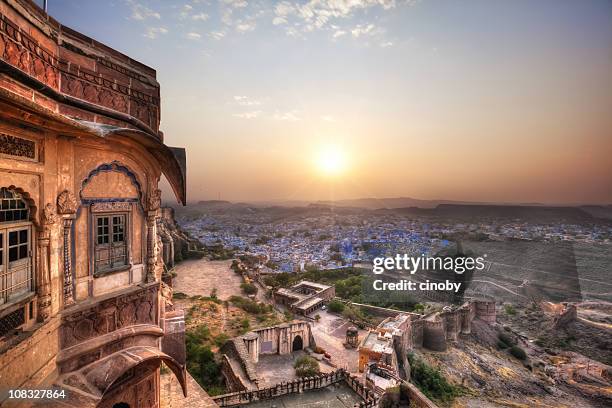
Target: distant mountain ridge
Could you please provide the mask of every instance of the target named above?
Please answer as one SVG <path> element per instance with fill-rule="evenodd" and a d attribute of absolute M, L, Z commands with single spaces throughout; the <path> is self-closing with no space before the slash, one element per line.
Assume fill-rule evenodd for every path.
<path fill-rule="evenodd" d="M 289 217 L 327 213 L 346 214 L 363 212 L 404 214 L 461 219 L 469 221 L 487 218 L 522 219 L 534 222 L 592 222 L 596 220 L 612 220 L 612 205 L 548 205 L 540 203 L 510 204 L 501 204 L 453 201 L 454 200 L 421 200 L 403 197 L 402 198 L 368 199 L 305 202 L 290 201 L 286 202 L 276 201 L 253 203 L 239 202 L 235 203 L 223 200 L 203 200 L 184 207 L 174 207 L 178 213 L 196 215 L 204 213 L 242 214 L 246 212 L 254 214 L 267 214 L 275 219 L 285 219 Z"/>
<path fill-rule="evenodd" d="M 418 199 L 410 197 L 391 197 L 387 198 L 364 198 L 336 200 L 322 200 L 314 202 L 317 204 L 341 207 L 355 207 L 373 209 L 388 209 L 414 207 L 423 208 L 434 208 L 440 205 L 488 205 L 511 206 L 558 206 L 536 202 L 522 203 L 516 203 L 468 201 L 439 199 L 428 200 L 424 199 Z"/>

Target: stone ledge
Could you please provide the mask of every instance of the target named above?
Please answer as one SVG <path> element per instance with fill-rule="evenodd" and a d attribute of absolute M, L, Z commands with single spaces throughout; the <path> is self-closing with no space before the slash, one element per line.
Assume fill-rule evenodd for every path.
<path fill-rule="evenodd" d="M 78 344 L 65 349 L 58 353 L 57 360 L 58 364 L 61 364 L 82 355 L 100 348 L 106 344 L 114 342 L 124 338 L 142 335 L 149 335 L 157 337 L 162 337 L 164 333 L 161 327 L 155 325 L 145 324 L 140 324 L 119 329 L 90 339 Z"/>

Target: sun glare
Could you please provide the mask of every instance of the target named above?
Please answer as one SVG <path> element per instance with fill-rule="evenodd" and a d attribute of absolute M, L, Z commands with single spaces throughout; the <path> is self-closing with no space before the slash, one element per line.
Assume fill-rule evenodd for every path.
<path fill-rule="evenodd" d="M 335 147 L 328 147 L 319 151 L 316 158 L 316 166 L 319 172 L 326 176 L 336 176 L 340 174 L 345 170 L 346 164 L 345 154 L 342 151 Z"/>

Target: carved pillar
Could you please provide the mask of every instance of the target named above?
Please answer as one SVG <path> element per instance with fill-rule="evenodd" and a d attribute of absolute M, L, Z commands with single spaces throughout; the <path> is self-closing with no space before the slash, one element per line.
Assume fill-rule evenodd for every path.
<path fill-rule="evenodd" d="M 63 242 L 64 248 L 63 255 L 64 277 L 63 294 L 64 308 L 74 304 L 72 271 L 71 264 L 71 252 L 72 254 L 71 245 L 71 232 L 74 215 L 68 215 L 63 218 Z"/>
<path fill-rule="evenodd" d="M 63 287 L 63 301 L 64 307 L 68 307 L 74 303 L 73 289 L 72 268 L 71 262 L 72 258 L 72 237 L 71 235 L 73 222 L 76 217 L 77 201 L 74 195 L 69 190 L 64 190 L 58 197 L 57 202 L 58 212 L 62 214 L 63 222 L 63 269 L 64 274 Z"/>
<path fill-rule="evenodd" d="M 161 190 L 152 187 L 150 190 L 147 202 L 147 261 L 146 282 L 152 282 L 156 281 L 155 271 L 157 255 L 155 250 L 157 238 L 155 230 L 157 213 L 161 205 Z"/>
<path fill-rule="evenodd" d="M 57 217 L 54 206 L 49 203 L 45 206 L 41 216 L 40 228 L 38 232 L 38 257 L 36 279 L 36 290 L 38 297 L 37 303 L 38 307 L 38 322 L 46 321 L 50 316 L 51 312 L 51 294 L 50 271 L 50 232 L 51 228 L 57 221 Z"/>
<path fill-rule="evenodd" d="M 155 250 L 155 225 L 156 211 L 148 211 L 147 218 L 147 261 L 146 282 L 155 282 L 155 263 L 156 259 Z"/>

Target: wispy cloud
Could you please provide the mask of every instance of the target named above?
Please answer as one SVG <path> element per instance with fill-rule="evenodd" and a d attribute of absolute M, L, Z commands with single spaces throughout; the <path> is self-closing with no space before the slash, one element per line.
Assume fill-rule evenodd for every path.
<path fill-rule="evenodd" d="M 333 116 L 329 115 L 324 115 L 320 116 L 320 119 L 327 122 L 334 122 L 335 120 Z"/>
<path fill-rule="evenodd" d="M 384 42 L 380 43 L 380 47 L 385 48 L 387 48 L 393 46 L 393 42 L 389 41 Z"/>
<path fill-rule="evenodd" d="M 186 38 L 192 40 L 197 40 L 201 39 L 201 34 L 200 34 L 196 32 L 190 32 L 186 34 Z"/>
<path fill-rule="evenodd" d="M 145 37 L 151 39 L 155 39 L 160 35 L 169 33 L 167 29 L 163 27 L 148 27 L 143 35 Z"/>
<path fill-rule="evenodd" d="M 213 31 L 209 33 L 208 32 L 208 36 L 213 39 L 218 40 L 223 39 L 221 38 L 225 37 L 225 32 L 221 31 Z"/>
<path fill-rule="evenodd" d="M 257 106 L 261 105 L 261 101 L 254 99 L 250 98 L 247 96 L 234 96 L 233 99 L 236 104 L 242 106 Z"/>
<path fill-rule="evenodd" d="M 243 8 L 247 7 L 248 3 L 246 0 L 222 0 L 222 2 L 232 7 L 233 8 Z"/>
<path fill-rule="evenodd" d="M 143 4 L 137 2 L 133 0 L 127 0 L 127 4 L 131 7 L 131 14 L 130 18 L 134 20 L 145 20 L 151 18 L 157 19 L 161 19 L 161 16 L 159 12 L 154 11 Z"/>
<path fill-rule="evenodd" d="M 250 21 L 248 22 L 240 22 L 236 24 L 236 29 L 237 31 L 242 33 L 254 30 L 256 26 L 255 22 Z"/>
<path fill-rule="evenodd" d="M 294 1 L 283 0 L 274 7 L 273 25 L 287 25 L 286 33 L 290 35 L 295 35 L 295 31 L 310 32 L 321 29 L 327 29 L 334 25 L 332 22 L 353 17 L 357 11 L 364 11 L 368 9 L 377 7 L 386 10 L 396 7 L 396 0 L 310 0 L 305 3 Z M 343 35 L 342 31 L 335 27 L 334 38 Z"/>
<path fill-rule="evenodd" d="M 360 40 L 368 36 L 378 36 L 376 43 L 385 48 L 392 44 L 384 38 L 384 30 L 374 26 L 379 13 L 413 1 L 411 0 L 381 0 L 282 0 L 278 2 L 269 2 L 249 0 L 221 0 L 214 2 L 207 0 L 190 0 L 179 6 L 167 6 L 165 2 L 157 3 L 158 10 L 152 9 L 146 0 L 123 0 L 128 7 L 129 19 L 144 21 L 164 19 L 166 28 L 172 22 L 179 23 L 175 29 L 183 31 L 179 35 L 192 40 L 204 38 L 197 32 L 202 30 L 202 25 L 196 27 L 195 22 L 211 22 L 206 35 L 212 39 L 219 40 L 233 33 L 242 34 L 252 32 L 260 27 L 270 23 L 282 30 L 289 36 L 305 38 L 312 32 L 321 31 L 329 33 L 330 39 L 335 40 L 345 36 Z M 156 38 L 164 32 L 154 28 L 146 28 L 146 38 Z"/>
<path fill-rule="evenodd" d="M 351 31 L 351 35 L 355 38 L 359 38 L 359 37 L 371 34 L 374 32 L 375 27 L 372 23 L 364 26 L 358 25 L 354 28 Z"/>
<path fill-rule="evenodd" d="M 297 121 L 301 120 L 297 115 L 297 111 L 294 110 L 286 112 L 282 112 L 276 111 L 272 117 L 272 119 L 282 121 Z"/>
<path fill-rule="evenodd" d="M 180 14 L 180 18 L 182 19 L 186 19 L 187 18 L 191 15 L 193 8 L 194 7 L 188 4 L 185 4 L 181 10 Z"/>
<path fill-rule="evenodd" d="M 209 19 L 209 15 L 208 14 L 201 12 L 203 13 L 200 13 L 192 15 L 192 20 L 199 21 L 205 21 Z"/>
<path fill-rule="evenodd" d="M 255 111 L 251 111 L 239 113 L 235 113 L 231 116 L 237 117 L 243 119 L 254 119 L 258 117 L 261 113 L 261 111 L 257 110 Z"/>

